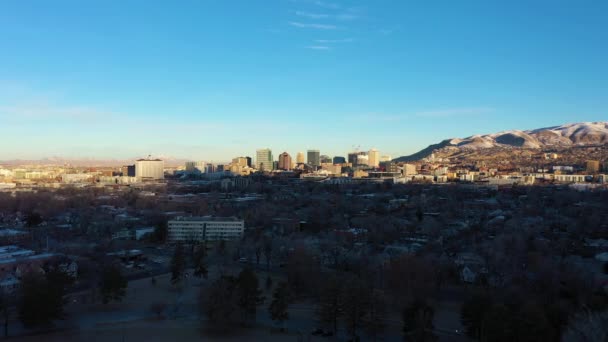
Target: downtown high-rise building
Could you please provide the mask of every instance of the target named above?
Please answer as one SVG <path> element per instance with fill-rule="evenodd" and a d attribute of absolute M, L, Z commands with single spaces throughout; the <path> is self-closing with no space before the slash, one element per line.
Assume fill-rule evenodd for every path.
<path fill-rule="evenodd" d="M 344 164 L 346 163 L 346 159 L 344 157 L 340 156 L 335 156 L 333 159 L 333 164 Z"/>
<path fill-rule="evenodd" d="M 379 166 L 380 160 L 380 153 L 377 149 L 373 148 L 368 151 L 368 166 L 376 168 Z"/>
<path fill-rule="evenodd" d="M 366 152 L 360 151 L 356 151 L 354 152 L 348 153 L 348 163 L 349 163 L 354 167 L 359 165 L 358 162 L 358 157 L 361 156 L 365 156 L 366 154 Z"/>
<path fill-rule="evenodd" d="M 258 149 L 256 152 L 256 169 L 260 171 L 272 171 L 274 166 L 272 152 L 270 149 L 266 148 L 267 149 Z"/>
<path fill-rule="evenodd" d="M 305 159 L 304 154 L 303 152 L 298 152 L 296 158 L 296 163 L 299 164 L 303 164 L 305 163 Z"/>
<path fill-rule="evenodd" d="M 380 155 L 380 160 L 378 161 L 383 162 L 388 162 L 392 160 L 391 156 L 389 155 L 382 155 L 381 157 Z"/>
<path fill-rule="evenodd" d="M 279 155 L 278 165 L 278 169 L 283 170 L 291 170 L 292 166 L 292 161 L 291 157 L 288 152 L 283 152 L 283 153 Z"/>
<path fill-rule="evenodd" d="M 206 169 L 206 162 L 202 161 L 189 161 L 185 163 L 185 169 L 187 172 L 194 173 L 205 173 Z"/>
<path fill-rule="evenodd" d="M 307 164 L 317 167 L 320 166 L 320 151 L 318 150 L 308 150 L 307 153 Z"/>
<path fill-rule="evenodd" d="M 234 166 L 244 167 L 248 166 L 248 162 L 246 157 L 237 157 L 232 159 L 232 163 L 230 163 Z"/>

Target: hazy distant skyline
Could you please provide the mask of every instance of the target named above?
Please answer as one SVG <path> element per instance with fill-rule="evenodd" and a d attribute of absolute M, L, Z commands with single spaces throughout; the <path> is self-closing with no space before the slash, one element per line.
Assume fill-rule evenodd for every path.
<path fill-rule="evenodd" d="M 152 3 L 148 1 L 37 1 L 9 0 L 0 2 L 0 160 L 45 158 L 52 155 L 70 158 L 130 158 L 149 154 L 188 159 L 225 161 L 239 155 L 255 156 L 255 149 L 270 147 L 276 156 L 287 150 L 294 158 L 297 152 L 318 148 L 322 154 L 344 156 L 355 144 L 366 150 L 373 147 L 394 157 L 410 154 L 442 139 L 514 129 L 530 129 L 575 122 L 608 120 L 608 26 L 606 1 L 444 1 L 435 3 L 379 0 L 365 1 L 270 0 L 266 1 L 188 1 Z"/>

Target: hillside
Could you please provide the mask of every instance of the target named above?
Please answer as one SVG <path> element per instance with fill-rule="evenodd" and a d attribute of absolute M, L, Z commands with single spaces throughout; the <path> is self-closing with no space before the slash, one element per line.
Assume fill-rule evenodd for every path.
<path fill-rule="evenodd" d="M 524 131 L 516 130 L 505 131 L 492 134 L 480 135 L 476 135 L 461 139 L 448 139 L 436 144 L 431 145 L 424 149 L 418 152 L 408 156 L 404 156 L 394 159 L 395 162 L 405 162 L 419 160 L 429 156 L 432 152 L 449 150 L 453 153 L 455 152 L 474 151 L 495 148 L 516 148 L 545 149 L 608 144 L 608 122 L 586 122 L 584 123 L 576 123 Z"/>

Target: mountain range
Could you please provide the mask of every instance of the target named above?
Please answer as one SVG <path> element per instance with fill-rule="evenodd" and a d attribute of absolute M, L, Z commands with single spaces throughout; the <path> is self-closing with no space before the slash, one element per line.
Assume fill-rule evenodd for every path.
<path fill-rule="evenodd" d="M 523 131 L 519 130 L 510 130 L 497 133 L 481 135 L 475 135 L 465 138 L 457 138 L 447 139 L 432 145 L 418 152 L 408 156 L 404 156 L 394 159 L 395 162 L 404 162 L 420 160 L 439 150 L 470 151 L 480 150 L 494 148 L 518 148 L 541 149 L 564 148 L 578 146 L 601 145 L 608 144 L 608 122 L 583 122 Z"/>

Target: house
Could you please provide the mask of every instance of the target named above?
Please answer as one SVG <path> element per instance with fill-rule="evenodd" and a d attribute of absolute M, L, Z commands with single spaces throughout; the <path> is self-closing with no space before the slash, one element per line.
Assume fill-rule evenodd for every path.
<path fill-rule="evenodd" d="M 477 279 L 478 275 L 477 272 L 473 271 L 472 267 L 466 266 L 464 266 L 460 273 L 461 277 L 461 280 L 466 283 L 475 283 Z"/>
<path fill-rule="evenodd" d="M 72 260 L 68 260 L 58 265 L 59 270 L 65 273 L 69 276 L 74 279 L 76 279 L 78 275 L 78 266 L 76 262 Z"/>
<path fill-rule="evenodd" d="M 0 279 L 0 289 L 4 292 L 2 293 L 7 293 L 9 294 L 14 292 L 18 287 L 20 283 L 19 279 L 13 274 L 11 273 L 7 273 L 2 277 Z"/>

